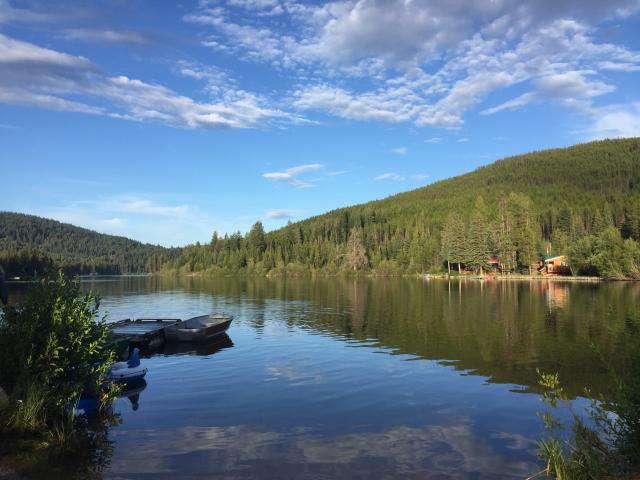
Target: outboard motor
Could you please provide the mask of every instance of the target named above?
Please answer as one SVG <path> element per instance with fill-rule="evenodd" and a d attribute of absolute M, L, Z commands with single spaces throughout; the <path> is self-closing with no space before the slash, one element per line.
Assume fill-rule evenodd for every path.
<path fill-rule="evenodd" d="M 128 358 L 127 364 L 128 368 L 132 368 L 136 367 L 140 365 L 139 352 L 141 351 L 137 348 L 134 348 L 130 355 L 129 360 Z"/>

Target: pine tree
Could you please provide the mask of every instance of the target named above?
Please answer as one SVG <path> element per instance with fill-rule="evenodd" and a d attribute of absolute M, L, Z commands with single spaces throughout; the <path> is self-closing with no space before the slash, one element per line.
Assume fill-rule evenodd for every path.
<path fill-rule="evenodd" d="M 483 267 L 486 263 L 490 254 L 489 245 L 488 212 L 482 197 L 478 197 L 470 222 L 468 232 L 468 237 L 466 257 L 466 263 L 475 270 L 479 270 L 481 275 L 483 274 Z"/>
<path fill-rule="evenodd" d="M 249 255 L 253 260 L 258 261 L 262 259 L 262 256 L 266 248 L 265 234 L 264 229 L 262 223 L 259 221 L 253 225 L 251 229 L 247 235 L 246 240 Z"/>
<path fill-rule="evenodd" d="M 351 269 L 355 271 L 364 268 L 368 265 L 368 259 L 365 248 L 363 243 L 360 229 L 356 227 L 353 227 L 349 235 L 346 248 L 346 263 L 349 269 Z"/>
<path fill-rule="evenodd" d="M 532 208 L 530 198 L 526 195 L 512 193 L 509 198 L 511 214 L 513 219 L 513 237 L 516 254 L 517 263 L 523 267 L 527 267 L 531 274 L 531 265 L 536 259 L 536 232 L 534 226 L 534 220 L 532 216 Z"/>
<path fill-rule="evenodd" d="M 441 254 L 447 259 L 449 263 L 453 263 L 457 264 L 458 273 L 461 273 L 461 263 L 463 263 L 465 258 L 466 242 L 466 230 L 464 222 L 461 219 L 459 215 L 451 214 L 448 218 L 443 230 L 443 242 L 446 241 L 446 247 L 441 249 Z"/>
<path fill-rule="evenodd" d="M 510 270 L 515 262 L 516 252 L 513 237 L 513 220 L 509 205 L 509 198 L 501 198 L 498 204 L 498 225 L 495 236 L 495 252 L 501 265 L 502 270 Z"/>
<path fill-rule="evenodd" d="M 440 253 L 442 257 L 447 263 L 447 271 L 449 275 L 451 271 L 451 264 L 453 261 L 453 257 L 452 253 L 454 249 L 455 238 L 453 237 L 455 236 L 453 224 L 455 219 L 453 215 L 450 215 L 447 220 L 443 228 L 441 236 L 441 248 Z"/>
<path fill-rule="evenodd" d="M 591 231 L 592 234 L 598 235 L 608 228 L 608 227 L 613 226 L 613 222 L 610 211 L 610 207 L 608 207 L 608 203 L 605 203 L 605 209 L 601 213 L 601 209 L 596 209 L 593 221 L 593 225 Z"/>
<path fill-rule="evenodd" d="M 566 202 L 563 203 L 558 213 L 556 224 L 554 225 L 554 229 L 558 229 L 568 234 L 569 234 L 571 230 L 572 214 L 571 210 Z"/>
<path fill-rule="evenodd" d="M 625 231 L 628 237 L 640 242 L 640 202 L 636 202 L 625 214 Z"/>

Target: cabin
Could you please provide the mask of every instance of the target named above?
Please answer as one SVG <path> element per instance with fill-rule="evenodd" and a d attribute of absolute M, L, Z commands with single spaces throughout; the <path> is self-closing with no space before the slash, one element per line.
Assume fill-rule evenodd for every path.
<path fill-rule="evenodd" d="M 498 258 L 496 255 L 492 255 L 486 260 L 487 266 L 487 270 L 500 271 L 501 271 L 501 266 Z"/>
<path fill-rule="evenodd" d="M 571 274 L 567 256 L 565 255 L 557 255 L 559 256 L 549 257 L 544 259 L 544 267 L 542 273 L 553 275 L 567 275 Z"/>

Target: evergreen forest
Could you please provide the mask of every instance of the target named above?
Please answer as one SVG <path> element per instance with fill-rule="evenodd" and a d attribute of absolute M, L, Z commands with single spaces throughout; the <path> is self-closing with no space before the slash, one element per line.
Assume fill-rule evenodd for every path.
<path fill-rule="evenodd" d="M 146 273 L 291 275 L 313 273 L 368 272 L 381 275 L 425 273 L 482 274 L 489 270 L 498 273 L 535 273 L 542 260 L 551 256 L 565 255 L 572 275 L 640 279 L 640 138 L 598 141 L 565 148 L 534 152 L 503 159 L 469 173 L 380 200 L 335 210 L 266 233 L 259 220 L 247 233 L 213 234 L 209 243 L 170 249 L 96 232 L 51 220 L 16 213 L 0 212 L 0 261 L 9 276 L 26 276 L 42 274 L 61 268 L 70 273 L 98 273 L 105 274 Z"/>
<path fill-rule="evenodd" d="M 210 243 L 187 246 L 163 268 L 183 273 L 202 272 L 212 273 L 298 274 L 311 271 L 325 273 L 368 271 L 383 275 L 431 272 L 482 273 L 488 268 L 502 272 L 532 273 L 542 259 L 556 255 L 567 255 L 571 274 L 600 276 L 611 278 L 640 278 L 640 138 L 600 141 L 506 158 L 466 174 L 380 200 L 328 212 L 266 234 L 260 221 L 244 236 L 240 232 L 222 236 L 214 232 Z"/>
<path fill-rule="evenodd" d="M 151 273 L 159 270 L 163 264 L 178 256 L 180 249 L 171 249 L 142 243 L 122 237 L 102 234 L 86 229 L 52 220 L 30 215 L 8 212 L 0 212 L 0 265 L 4 268 L 7 278 L 18 277 L 25 279 L 53 275 L 59 268 L 70 274 L 114 274 Z"/>

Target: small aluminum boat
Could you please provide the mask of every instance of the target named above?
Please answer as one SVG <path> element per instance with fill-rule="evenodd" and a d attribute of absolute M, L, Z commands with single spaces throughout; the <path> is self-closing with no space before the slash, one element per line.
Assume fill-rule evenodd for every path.
<path fill-rule="evenodd" d="M 233 319 L 233 315 L 219 314 L 214 314 L 210 315 L 205 315 L 194 317 L 167 327 L 164 329 L 165 339 L 167 343 L 188 342 L 203 342 L 226 332 L 230 325 Z"/>

